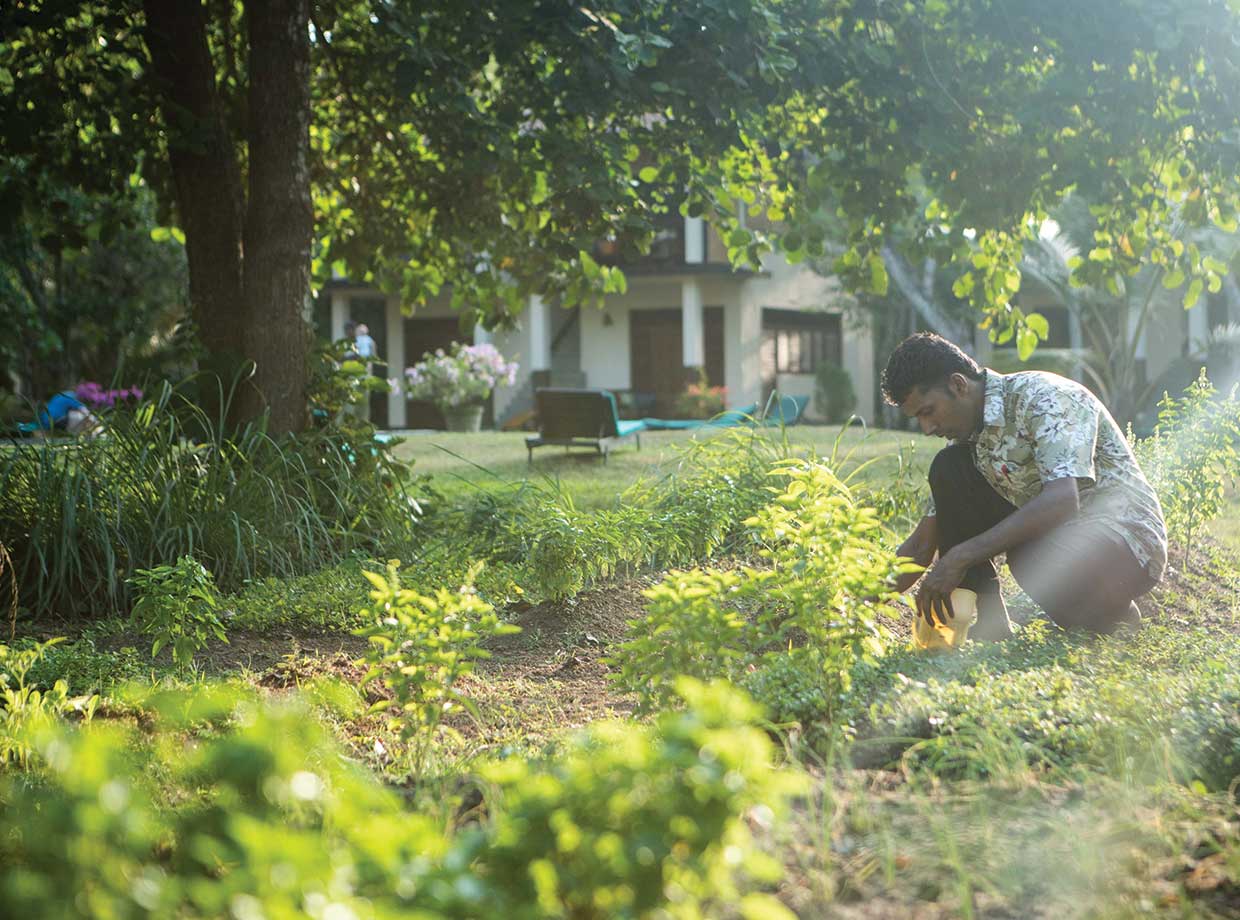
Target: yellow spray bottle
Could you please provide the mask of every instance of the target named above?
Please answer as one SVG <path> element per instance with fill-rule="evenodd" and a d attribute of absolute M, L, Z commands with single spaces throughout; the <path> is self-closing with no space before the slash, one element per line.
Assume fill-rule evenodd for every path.
<path fill-rule="evenodd" d="M 977 612 L 977 594 L 970 589 L 958 588 L 951 592 L 951 606 L 955 616 L 939 610 L 938 615 L 946 618 L 946 623 L 941 622 L 936 618 L 934 623 L 930 623 L 918 613 L 914 613 L 913 641 L 916 648 L 923 650 L 941 650 L 958 649 L 965 641 L 970 628 L 976 620 Z"/>

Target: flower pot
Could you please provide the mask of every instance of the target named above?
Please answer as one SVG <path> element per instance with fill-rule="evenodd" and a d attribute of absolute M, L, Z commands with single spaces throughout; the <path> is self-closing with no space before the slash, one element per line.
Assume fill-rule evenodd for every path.
<path fill-rule="evenodd" d="M 447 430 L 451 432 L 480 432 L 483 409 L 482 405 L 466 405 L 453 407 L 445 407 L 441 409 L 446 425 Z"/>

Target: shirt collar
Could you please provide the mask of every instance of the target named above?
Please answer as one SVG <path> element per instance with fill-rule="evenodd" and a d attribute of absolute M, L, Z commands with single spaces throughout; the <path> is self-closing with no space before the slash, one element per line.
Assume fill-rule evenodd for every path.
<path fill-rule="evenodd" d="M 984 427 L 1005 427 L 1004 403 L 1006 376 L 986 367 L 984 372 L 984 388 L 983 423 Z"/>

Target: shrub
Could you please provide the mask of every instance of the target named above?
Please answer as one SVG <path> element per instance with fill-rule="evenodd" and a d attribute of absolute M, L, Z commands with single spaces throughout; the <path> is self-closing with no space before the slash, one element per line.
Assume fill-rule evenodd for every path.
<path fill-rule="evenodd" d="M 167 564 L 183 555 L 193 555 L 211 571 L 222 590 L 233 591 L 252 578 L 295 575 L 333 564 L 357 551 L 374 553 L 381 545 L 398 551 L 414 542 L 419 509 L 407 467 L 391 459 L 386 446 L 331 427 L 296 437 L 272 439 L 258 423 L 227 437 L 213 431 L 205 442 L 191 443 L 183 437 L 189 427 L 210 429 L 209 419 L 168 387 L 132 412 L 113 410 L 108 437 L 77 441 L 68 446 L 45 442 L 22 444 L 0 456 L 0 543 L 12 548 L 22 603 L 38 616 L 53 612 L 98 615 L 128 613 L 130 576 L 139 569 Z"/>
<path fill-rule="evenodd" d="M 1219 515 L 1225 506 L 1225 486 L 1240 474 L 1240 404 L 1235 395 L 1235 387 L 1225 398 L 1220 398 L 1203 371 L 1178 401 L 1165 394 L 1159 405 L 1159 421 L 1151 436 L 1134 444 L 1135 453 L 1156 491 L 1165 517 L 1169 539 L 1188 550 L 1201 526 Z"/>
<path fill-rule="evenodd" d="M 857 662 L 882 652 L 888 633 L 879 618 L 891 612 L 884 602 L 892 597 L 887 582 L 904 567 L 881 546 L 879 525 L 873 510 L 856 505 L 846 485 L 821 463 L 806 461 L 777 464 L 770 473 L 787 484 L 767 506 L 745 522 L 767 567 L 743 567 L 728 575 L 673 575 L 645 595 L 654 601 L 646 618 L 632 622 L 628 637 L 614 658 L 618 685 L 637 694 L 642 709 L 667 705 L 679 670 L 691 666 L 693 673 L 711 677 L 732 676 L 739 667 L 759 667 L 798 645 L 826 705 L 821 716 L 831 719 L 849 685 L 851 671 Z M 744 624 L 732 610 L 748 611 L 751 624 Z"/>
<path fill-rule="evenodd" d="M 390 724 L 410 746 L 411 769 L 418 775 L 445 714 L 457 707 L 473 708 L 459 684 L 473 671 L 475 659 L 490 657 L 479 643 L 487 637 L 515 633 L 518 627 L 500 623 L 492 607 L 479 600 L 472 586 L 473 574 L 457 592 L 441 588 L 430 595 L 400 587 L 397 562 L 390 562 L 385 577 L 371 572 L 363 572 L 374 588 L 370 595 L 372 606 L 366 614 L 372 624 L 356 632 L 370 641 L 365 660 L 368 669 L 363 684 L 380 679 L 392 696 L 375 704 L 371 711 L 386 711 Z"/>
<path fill-rule="evenodd" d="M 483 822 L 452 836 L 436 821 L 407 810 L 405 801 L 341 755 L 310 711 L 297 700 L 263 706 L 233 692 L 164 692 L 141 705 L 167 743 L 138 747 L 134 728 L 113 724 L 48 730 L 37 743 L 45 770 L 36 783 L 9 776 L 0 788 L 0 896 L 14 917 L 416 916 L 430 920 L 481 917 L 543 917 L 620 918 L 716 915 L 740 905 L 747 916 L 788 917 L 773 899 L 752 893 L 752 886 L 775 879 L 780 867 L 757 851 L 749 825 L 769 827 L 804 784 L 797 774 L 773 769 L 771 741 L 755 726 L 758 710 L 736 690 L 684 683 L 687 711 L 663 715 L 656 726 L 598 725 L 545 767 L 512 762 L 485 768 L 488 811 Z"/>
<path fill-rule="evenodd" d="M 816 395 L 819 410 L 829 423 L 842 424 L 849 419 L 857 405 L 857 398 L 850 374 L 842 367 L 830 361 L 821 361 L 815 373 Z"/>
<path fill-rule="evenodd" d="M 137 596 L 131 614 L 132 621 L 141 632 L 154 637 L 150 656 L 155 657 L 163 647 L 170 646 L 174 663 L 181 669 L 189 668 L 194 654 L 206 648 L 212 638 L 227 642 L 223 625 L 216 612 L 219 606 L 219 596 L 211 573 L 189 556 L 182 556 L 175 564 L 137 570 L 129 581 Z"/>
<path fill-rule="evenodd" d="M 773 899 L 741 896 L 733 879 L 739 870 L 754 880 L 772 882 L 780 876 L 778 865 L 758 852 L 741 815 L 751 815 L 756 825 L 767 825 L 784 811 L 786 797 L 805 788 L 800 774 L 772 769 L 772 742 L 755 726 L 761 711 L 742 693 L 722 683 L 706 685 L 683 677 L 676 689 L 688 711 L 663 713 L 654 730 L 604 723 L 595 726 L 545 770 L 511 759 L 484 772 L 500 788 L 499 811 L 480 859 L 480 868 L 491 881 L 493 897 L 487 916 L 632 918 L 662 914 L 683 917 L 715 916 L 742 901 L 745 916 L 790 917 Z"/>
<path fill-rule="evenodd" d="M 687 385 L 685 390 L 676 397 L 673 407 L 673 415 L 678 418 L 701 419 L 708 419 L 724 411 L 726 407 L 727 389 L 722 386 L 711 386 L 704 368 L 698 368 L 697 381 Z"/>

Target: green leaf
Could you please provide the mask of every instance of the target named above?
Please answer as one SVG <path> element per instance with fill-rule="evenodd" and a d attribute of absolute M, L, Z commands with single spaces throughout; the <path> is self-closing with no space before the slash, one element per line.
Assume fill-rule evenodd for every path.
<path fill-rule="evenodd" d="M 655 181 L 659 174 L 659 168 L 652 166 L 643 167 L 639 172 L 639 179 L 645 183 L 651 183 Z"/>
<path fill-rule="evenodd" d="M 869 284 L 869 291 L 881 297 L 887 294 L 889 283 L 889 279 L 887 271 L 881 257 L 875 254 L 870 257 L 869 262 L 870 273 Z"/>
<path fill-rule="evenodd" d="M 1185 309 L 1190 309 L 1196 304 L 1202 292 L 1203 286 L 1202 278 L 1194 278 L 1192 282 L 1190 283 L 1185 295 L 1183 304 Z"/>
<path fill-rule="evenodd" d="M 150 238 L 156 242 L 167 242 L 171 237 L 171 230 L 167 227 L 158 226 L 151 229 L 150 234 Z"/>
<path fill-rule="evenodd" d="M 1183 284 L 1185 279 L 1185 272 L 1178 268 L 1173 271 L 1167 273 L 1162 280 L 1162 286 L 1168 290 L 1176 288 Z"/>
<path fill-rule="evenodd" d="M 1021 328 L 1016 335 L 1017 347 L 1018 355 L 1021 361 L 1026 361 L 1036 350 L 1038 341 L 1037 336 L 1031 329 L 1025 328 Z"/>
<path fill-rule="evenodd" d="M 1028 327 L 1035 332 L 1040 339 L 1044 341 L 1048 339 L 1049 335 L 1049 324 L 1045 317 L 1037 312 L 1028 314 L 1025 318 L 1025 322 Z"/>

